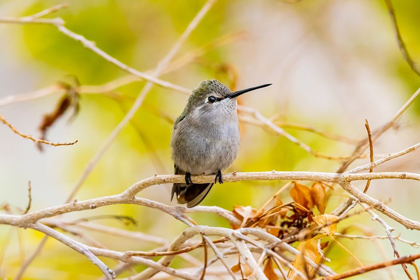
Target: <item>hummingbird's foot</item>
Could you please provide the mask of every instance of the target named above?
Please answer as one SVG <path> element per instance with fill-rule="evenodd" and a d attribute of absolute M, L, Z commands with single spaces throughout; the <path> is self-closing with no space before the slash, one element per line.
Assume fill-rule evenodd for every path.
<path fill-rule="evenodd" d="M 192 180 L 191 179 L 191 174 L 188 172 L 186 172 L 185 175 L 185 181 L 187 185 L 189 185 L 193 184 Z"/>
<path fill-rule="evenodd" d="M 223 183 L 222 173 L 219 169 L 216 174 L 215 181 L 216 184 L 217 182 L 217 180 L 220 184 L 224 184 Z"/>

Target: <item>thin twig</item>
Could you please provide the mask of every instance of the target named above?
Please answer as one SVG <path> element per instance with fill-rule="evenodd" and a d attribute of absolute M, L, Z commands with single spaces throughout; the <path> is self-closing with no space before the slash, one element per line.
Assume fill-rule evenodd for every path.
<path fill-rule="evenodd" d="M 166 69 L 161 74 L 166 74 L 176 70 L 184 66 L 213 48 L 221 46 L 242 38 L 243 33 L 233 33 L 218 38 L 210 43 L 193 50 L 170 63 Z M 143 81 L 139 77 L 132 75 L 128 75 L 116 79 L 101 85 L 81 85 L 78 89 L 79 94 L 106 94 L 120 87 L 136 82 Z M 0 99 L 0 107 L 21 102 L 37 99 L 56 93 L 62 93 L 63 89 L 59 83 L 46 87 L 36 91 L 23 94 L 13 95 Z M 145 73 L 152 73 L 153 69 L 145 71 Z"/>
<path fill-rule="evenodd" d="M 138 240 L 144 242 L 144 241 L 149 242 L 155 243 L 161 245 L 169 245 L 166 239 L 155 236 L 150 235 L 139 232 L 120 229 L 112 227 L 87 222 L 83 222 L 75 224 L 71 222 L 65 223 L 67 222 L 61 222 L 66 225 L 74 226 L 89 230 L 103 233 L 108 234 L 114 236 L 119 236 L 125 238 L 133 239 Z"/>
<path fill-rule="evenodd" d="M 77 140 L 73 142 L 63 143 L 59 143 L 47 141 L 42 139 L 38 139 L 33 137 L 29 135 L 24 134 L 20 132 L 7 121 L 0 115 L 0 121 L 4 124 L 8 126 L 14 133 L 26 139 L 32 140 L 32 141 L 36 143 L 40 143 L 49 145 L 54 146 L 68 146 L 76 144 L 79 141 Z"/>
<path fill-rule="evenodd" d="M 108 279 L 114 279 L 115 275 L 113 271 L 106 266 L 102 261 L 89 251 L 87 246 L 72 239 L 57 231 L 56 231 L 49 227 L 39 223 L 32 224 L 30 228 L 37 230 L 57 240 L 71 248 L 86 256 L 93 264 L 99 267 L 102 272 L 106 275 Z"/>
<path fill-rule="evenodd" d="M 31 183 L 29 180 L 28 185 L 28 203 L 26 208 L 23 214 L 27 214 L 29 211 L 31 207 L 32 200 L 31 191 Z"/>
<path fill-rule="evenodd" d="M 365 121 L 365 126 L 367 131 L 368 137 L 369 146 L 370 150 L 370 160 L 371 166 L 369 170 L 370 173 L 374 172 L 373 171 L 372 163 L 374 162 L 374 154 L 373 145 L 372 136 L 369 124 L 367 118 Z M 367 182 L 363 192 L 365 193 L 368 191 L 371 181 L 372 180 L 367 180 Z"/>
<path fill-rule="evenodd" d="M 402 115 L 410 106 L 416 99 L 420 94 L 420 87 L 404 104 L 389 121 L 377 129 L 372 133 L 372 141 L 374 142 L 384 133 L 392 127 L 393 127 L 398 120 Z M 341 166 L 337 170 L 336 172 L 339 173 L 345 172 L 350 165 L 363 154 L 367 147 L 368 143 L 368 138 L 363 139 L 356 147 L 353 152 L 350 158 L 343 162 Z"/>
<path fill-rule="evenodd" d="M 314 150 L 306 144 L 296 138 L 285 131 L 280 127 L 276 125 L 270 120 L 266 118 L 260 113 L 252 108 L 248 108 L 243 106 L 238 106 L 238 111 L 245 112 L 254 116 L 254 117 L 258 122 L 251 121 L 247 118 L 242 117 L 240 116 L 241 121 L 249 123 L 255 125 L 259 125 L 263 127 L 268 127 L 274 132 L 284 137 L 296 145 L 310 154 L 316 157 L 331 160 L 341 160 L 350 158 L 345 156 L 333 156 L 320 153 Z"/>
<path fill-rule="evenodd" d="M 5 261 L 5 256 L 12 237 L 14 228 L 11 227 L 4 238 L 2 244 L 0 248 L 0 268 L 3 263 L 4 259 Z"/>
<path fill-rule="evenodd" d="M 385 0 L 386 5 L 391 19 L 392 24 L 395 34 L 399 48 L 403 57 L 410 67 L 416 74 L 420 76 L 420 70 L 416 64 L 411 57 L 410 53 L 408 51 L 403 39 L 398 25 L 397 20 L 393 6 L 391 0 Z"/>
<path fill-rule="evenodd" d="M 46 243 L 48 239 L 48 237 L 46 234 L 42 239 L 40 243 L 38 245 L 36 249 L 31 255 L 29 258 L 27 258 L 21 266 L 15 278 L 17 280 L 23 279 L 22 278 L 26 270 L 30 265 L 35 258 L 40 254 Z"/>
<path fill-rule="evenodd" d="M 203 236 L 202 238 L 202 242 L 204 249 L 204 265 L 203 270 L 201 275 L 200 280 L 204 280 L 204 279 L 206 272 L 208 258 L 208 254 L 207 249 L 206 241 Z"/>
<path fill-rule="evenodd" d="M 382 164 L 393 159 L 403 156 L 418 149 L 420 147 L 420 143 L 418 143 L 408 148 L 396 153 L 390 154 L 373 162 L 369 163 L 368 164 L 356 167 L 346 172 L 347 173 L 357 173 L 363 171 L 369 170 Z"/>
<path fill-rule="evenodd" d="M 375 270 L 381 269 L 387 267 L 401 264 L 410 263 L 420 258 L 420 254 L 416 254 L 414 255 L 405 256 L 389 261 L 387 261 L 367 266 L 347 271 L 343 273 L 332 276 L 321 278 L 318 280 L 336 280 L 348 278 L 354 276 L 359 275 Z"/>
<path fill-rule="evenodd" d="M 11 95 L 0 100 L 0 107 L 12 104 L 36 99 L 44 97 L 52 94 L 58 92 L 56 93 L 61 93 L 65 90 L 57 83 L 56 84 L 28 93 L 16 95 Z"/>
<path fill-rule="evenodd" d="M 273 123 L 283 128 L 289 128 L 294 129 L 311 132 L 315 134 L 317 134 L 327 139 L 342 142 L 347 144 L 354 145 L 358 144 L 359 140 L 349 138 L 344 136 L 332 134 L 321 130 L 311 126 L 294 123 L 279 121 L 275 121 L 274 119 Z"/>
<path fill-rule="evenodd" d="M 152 257 L 161 256 L 173 256 L 178 255 L 192 251 L 196 249 L 204 246 L 205 245 L 201 242 L 178 250 L 172 251 L 163 251 L 161 252 L 157 251 L 149 252 L 133 251 L 129 251 L 124 253 L 128 256 L 148 256 Z M 212 241 L 214 243 L 218 243 L 227 241 L 227 239 L 225 238 L 221 238 L 216 240 Z"/>
<path fill-rule="evenodd" d="M 335 233 L 334 236 L 337 236 L 342 238 L 355 239 L 375 240 L 378 239 L 382 240 L 385 239 L 389 239 L 389 237 L 387 236 L 377 236 L 371 235 L 373 236 L 357 235 L 343 234 L 339 233 Z M 409 245 L 415 248 L 420 248 L 420 243 L 411 241 L 401 238 L 400 234 L 396 236 L 393 236 L 393 239 Z"/>
<path fill-rule="evenodd" d="M 222 254 L 211 240 L 211 239 L 203 234 L 203 239 L 207 241 L 214 252 L 216 256 L 220 261 L 226 269 L 228 273 L 229 273 L 233 280 L 236 280 L 236 278 L 230 268 L 224 260 L 223 258 L 223 254 Z"/>
<path fill-rule="evenodd" d="M 64 26 L 65 22 L 61 18 L 49 19 L 33 19 L 29 16 L 30 17 L 18 18 L 0 18 L 0 23 L 32 24 L 41 24 L 52 25 L 56 27 L 58 31 L 74 40 L 79 42 L 86 48 L 90 50 L 100 56 L 107 61 L 113 64 L 124 71 L 129 73 L 139 78 L 147 81 L 153 83 L 162 87 L 189 94 L 190 92 L 189 90 L 180 86 L 171 83 L 166 81 L 161 80 L 151 75 L 146 74 L 128 66 L 96 46 L 94 42 L 88 40 L 84 37 L 70 30 Z M 43 12 L 37 13 L 39 14 Z"/>
<path fill-rule="evenodd" d="M 25 17 L 23 18 L 29 21 L 43 17 L 51 14 L 66 8 L 68 8 L 69 5 L 67 3 L 63 3 L 52 7 L 30 16 Z"/>
<path fill-rule="evenodd" d="M 387 235 L 393 249 L 394 255 L 399 259 L 400 255 L 396 247 L 395 241 L 392 235 L 392 231 L 395 229 L 391 227 L 382 219 L 375 213 L 365 205 L 362 203 L 359 204 L 372 216 L 372 220 L 375 220 L 379 222 L 385 229 L 386 235 Z M 408 271 L 407 267 L 405 264 L 401 264 L 403 269 L 407 276 L 410 280 L 414 280 Z"/>

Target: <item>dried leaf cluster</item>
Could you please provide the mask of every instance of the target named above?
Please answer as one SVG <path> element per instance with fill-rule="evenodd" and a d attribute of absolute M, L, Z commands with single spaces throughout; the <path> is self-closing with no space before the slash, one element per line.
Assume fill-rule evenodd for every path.
<path fill-rule="evenodd" d="M 235 206 L 232 213 L 242 222 L 240 226 L 232 224 L 232 228 L 237 229 L 243 227 L 254 227 L 264 229 L 269 233 L 291 244 L 296 242 L 300 242 L 297 248 L 302 254 L 297 257 L 292 263 L 293 267 L 304 275 L 314 275 L 314 268 L 308 264 L 304 257 L 317 263 L 322 260 L 323 250 L 328 247 L 329 241 L 321 242 L 322 237 L 331 236 L 337 232 L 337 223 L 340 219 L 336 215 L 325 214 L 327 203 L 332 189 L 332 186 L 322 182 L 315 182 L 309 187 L 293 180 L 289 193 L 292 202 L 284 203 L 279 197 L 279 192 L 264 204 L 272 207 L 264 207 L 259 210 L 253 208 L 249 206 Z M 264 273 L 269 280 L 280 279 L 278 274 L 274 271 L 274 263 L 271 257 L 268 255 L 264 261 Z M 239 263 L 231 268 L 233 272 L 240 272 L 246 276 L 251 275 L 250 268 L 245 264 Z M 288 274 L 289 279 L 302 280 L 301 276 L 291 269 Z M 277 251 L 281 252 L 280 248 L 273 248 Z M 319 211 L 314 211 L 316 207 Z"/>

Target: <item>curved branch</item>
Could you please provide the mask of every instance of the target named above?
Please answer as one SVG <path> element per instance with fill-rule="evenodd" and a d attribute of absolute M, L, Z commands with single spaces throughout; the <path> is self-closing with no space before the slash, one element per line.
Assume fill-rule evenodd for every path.
<path fill-rule="evenodd" d="M 29 228 L 42 232 L 51 237 L 64 244 L 85 256 L 95 265 L 99 267 L 100 269 L 108 279 L 113 279 L 116 277 L 115 273 L 92 253 L 87 246 L 70 238 L 63 234 L 49 227 L 39 223 L 29 225 Z"/>

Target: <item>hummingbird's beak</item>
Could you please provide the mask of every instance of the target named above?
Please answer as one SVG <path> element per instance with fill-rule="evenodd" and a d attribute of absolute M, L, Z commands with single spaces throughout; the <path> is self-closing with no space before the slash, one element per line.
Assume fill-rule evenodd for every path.
<path fill-rule="evenodd" d="M 231 98 L 235 98 L 247 92 L 248 92 L 262 88 L 272 85 L 270 84 L 266 84 L 262 85 L 241 90 L 234 92 L 230 95 L 227 97 Z"/>

